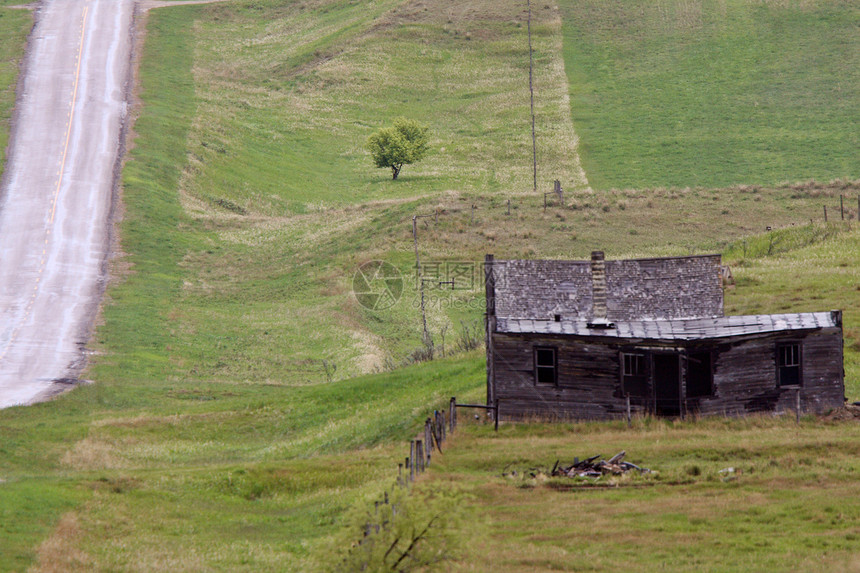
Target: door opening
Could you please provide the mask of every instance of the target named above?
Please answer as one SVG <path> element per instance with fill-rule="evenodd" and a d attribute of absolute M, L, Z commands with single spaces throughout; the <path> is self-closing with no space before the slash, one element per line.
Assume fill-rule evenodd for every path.
<path fill-rule="evenodd" d="M 681 415 L 680 400 L 680 367 L 679 354 L 653 354 L 653 380 L 655 404 L 655 414 L 665 416 L 677 416 Z"/>

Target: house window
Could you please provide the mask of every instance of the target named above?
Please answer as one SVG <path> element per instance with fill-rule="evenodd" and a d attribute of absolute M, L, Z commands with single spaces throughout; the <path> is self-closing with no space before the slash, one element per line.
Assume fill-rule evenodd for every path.
<path fill-rule="evenodd" d="M 791 343 L 777 345 L 777 373 L 779 386 L 796 386 L 801 385 L 801 356 L 799 343 Z"/>
<path fill-rule="evenodd" d="M 557 352 L 555 348 L 549 347 L 535 347 L 534 352 L 535 376 L 536 383 L 557 385 Z"/>
<path fill-rule="evenodd" d="M 645 369 L 645 356 L 642 354 L 623 354 L 623 372 L 624 376 L 643 376 L 646 374 Z"/>
<path fill-rule="evenodd" d="M 637 353 L 622 353 L 622 373 L 623 393 L 635 397 L 646 397 L 648 389 L 647 380 L 647 363 L 645 354 Z"/>

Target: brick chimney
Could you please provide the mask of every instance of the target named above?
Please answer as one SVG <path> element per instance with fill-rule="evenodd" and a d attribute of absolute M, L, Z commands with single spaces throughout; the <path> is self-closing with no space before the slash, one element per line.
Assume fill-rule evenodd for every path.
<path fill-rule="evenodd" d="M 593 251 L 591 257 L 592 299 L 592 318 L 588 325 L 589 328 L 612 328 L 615 326 L 607 320 L 607 291 L 604 252 L 600 251 Z"/>

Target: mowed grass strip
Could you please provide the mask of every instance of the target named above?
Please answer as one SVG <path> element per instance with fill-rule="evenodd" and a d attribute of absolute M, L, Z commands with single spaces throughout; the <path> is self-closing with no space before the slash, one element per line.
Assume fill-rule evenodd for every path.
<path fill-rule="evenodd" d="M 487 426 L 470 426 L 467 418 L 443 456 L 437 458 L 420 486 L 454 485 L 470 500 L 468 525 L 460 531 L 465 549 L 450 566 L 457 571 L 539 571 L 568 570 L 607 571 L 668 568 L 674 571 L 786 570 L 820 571 L 847 570 L 857 566 L 856 548 L 860 535 L 855 518 L 860 509 L 856 497 L 858 423 L 805 419 L 798 427 L 791 416 L 782 418 L 714 419 L 686 422 L 645 419 L 635 420 L 632 430 L 622 423 L 538 424 L 503 424 L 497 435 Z M 607 458 L 623 450 L 628 453 L 625 459 L 654 471 L 650 474 L 594 479 L 547 478 L 557 459 L 563 465 L 598 454 Z"/>
<path fill-rule="evenodd" d="M 26 45 L 26 38 L 33 25 L 33 16 L 31 11 L 27 10 L 7 7 L 18 3 L 13 0 L 1 0 L 0 5 L 0 60 L 0 176 L 5 168 L 7 148 L 9 141 L 10 123 L 16 101 L 16 90 L 20 64 L 23 58 Z"/>
<path fill-rule="evenodd" d="M 737 184 L 773 184 L 784 181 L 857 177 L 860 172 L 858 110 L 860 99 L 860 41 L 856 32 L 858 13 L 856 4 L 849 1 L 776 2 L 687 0 L 602 2 L 562 0 L 565 63 L 570 83 L 573 120 L 582 142 L 580 152 L 591 183 L 597 189 L 669 186 L 698 186 L 721 187 Z"/>

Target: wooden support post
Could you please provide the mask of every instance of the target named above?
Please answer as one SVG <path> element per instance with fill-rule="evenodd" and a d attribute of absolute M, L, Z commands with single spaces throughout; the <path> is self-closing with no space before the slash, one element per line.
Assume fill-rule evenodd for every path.
<path fill-rule="evenodd" d="M 797 389 L 795 393 L 795 399 L 796 421 L 799 425 L 800 422 L 801 410 L 801 404 L 800 389 Z"/>
<path fill-rule="evenodd" d="M 845 218 L 844 213 L 844 209 L 843 196 L 844 195 L 840 194 L 840 208 L 841 220 L 845 221 L 844 220 Z"/>
<path fill-rule="evenodd" d="M 510 199 L 508 199 L 507 202 L 507 215 L 510 216 Z"/>
<path fill-rule="evenodd" d="M 630 398 L 629 394 L 626 394 L 626 406 L 627 424 L 629 429 L 632 425 L 631 414 L 631 407 Z"/>
<path fill-rule="evenodd" d="M 449 431 L 453 433 L 455 429 L 456 423 L 456 397 L 451 397 L 449 404 Z"/>
<path fill-rule="evenodd" d="M 402 463 L 398 463 L 398 477 L 397 481 L 398 485 L 402 486 L 403 484 L 403 467 L 404 467 Z"/>
<path fill-rule="evenodd" d="M 494 431 L 498 431 L 500 417 L 499 404 L 499 400 L 495 398 L 494 405 Z"/>
<path fill-rule="evenodd" d="M 827 209 L 826 204 L 824 207 L 823 205 L 824 217 L 824 221 L 826 224 L 828 220 L 827 213 Z"/>
<path fill-rule="evenodd" d="M 407 464 L 409 468 L 410 472 L 409 478 L 410 482 L 414 480 L 415 476 L 416 444 L 414 439 L 410 443 L 410 456 L 407 460 Z"/>

